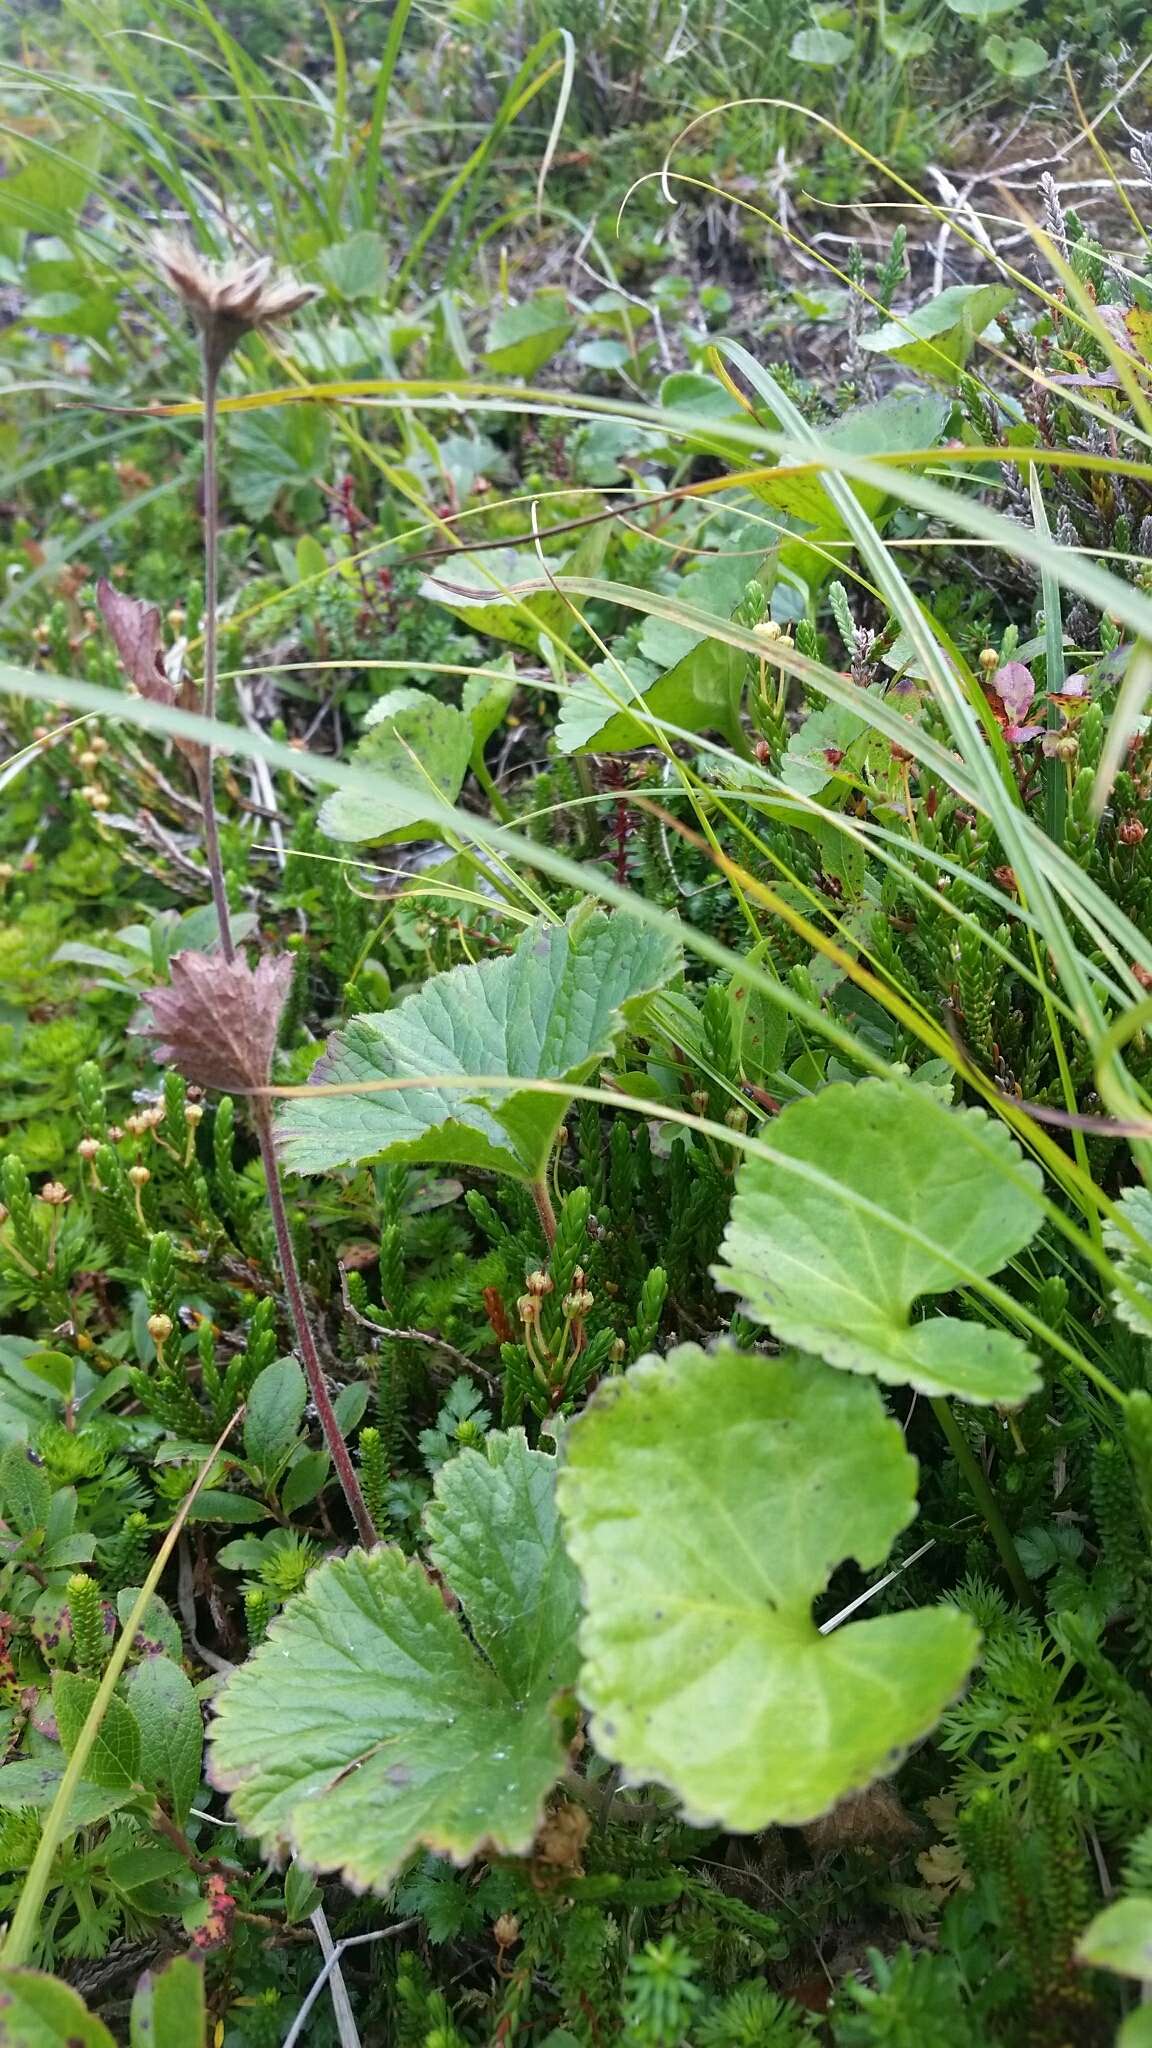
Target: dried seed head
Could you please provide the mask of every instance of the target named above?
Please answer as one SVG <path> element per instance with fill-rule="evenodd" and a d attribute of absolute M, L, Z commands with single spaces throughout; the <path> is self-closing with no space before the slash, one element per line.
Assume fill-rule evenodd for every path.
<path fill-rule="evenodd" d="M 527 1275 L 525 1284 L 530 1294 L 537 1297 L 549 1294 L 554 1290 L 554 1283 L 550 1275 L 541 1269 L 537 1269 Z"/>
<path fill-rule="evenodd" d="M 518 1917 L 509 1911 L 499 1915 L 493 1925 L 493 1935 L 498 1948 L 504 1949 L 515 1945 L 520 1939 L 520 1922 Z"/>
<path fill-rule="evenodd" d="M 230 963 L 218 952 L 207 954 L 186 951 L 172 958 L 170 987 L 153 990 L 144 998 L 151 1008 L 157 1059 L 175 1066 L 186 1080 L 231 1094 L 263 1088 L 269 1079 L 281 1017 L 293 974 L 291 955 L 263 956 L 253 969 L 239 953 Z"/>
<path fill-rule="evenodd" d="M 69 1203 L 72 1199 L 71 1193 L 62 1183 L 54 1181 L 48 1181 L 39 1189 L 39 1199 L 50 1206 L 61 1207 Z"/>
<path fill-rule="evenodd" d="M 100 1141 L 92 1136 L 86 1136 L 78 1142 L 77 1151 L 83 1161 L 93 1161 L 101 1149 Z"/>
<path fill-rule="evenodd" d="M 153 256 L 164 281 L 181 300 L 200 330 L 209 371 L 214 375 L 247 332 L 284 322 L 319 295 L 316 288 L 304 284 L 287 272 L 275 272 L 271 258 L 235 259 L 220 263 L 203 258 L 191 244 L 180 237 L 160 236 L 153 241 Z"/>
<path fill-rule="evenodd" d="M 153 1341 L 157 1346 L 161 1345 L 171 1336 L 174 1326 L 170 1317 L 166 1313 L 159 1312 L 150 1316 L 147 1320 L 147 1330 Z"/>
<path fill-rule="evenodd" d="M 136 1138 L 143 1136 L 150 1127 L 149 1119 L 142 1113 L 133 1113 L 126 1118 L 125 1128 L 130 1135 Z"/>

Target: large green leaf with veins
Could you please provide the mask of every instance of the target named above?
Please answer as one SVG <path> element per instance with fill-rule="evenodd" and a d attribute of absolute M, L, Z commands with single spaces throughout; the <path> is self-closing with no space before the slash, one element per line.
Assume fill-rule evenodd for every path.
<path fill-rule="evenodd" d="M 268 1850 L 287 1848 L 309 1868 L 341 1871 L 347 1884 L 383 1890 L 420 1846 L 463 1862 L 486 1846 L 511 1855 L 529 1849 L 547 1796 L 565 1761 L 556 1699 L 576 1678 L 577 1579 L 564 1553 L 554 1504 L 552 1459 L 527 1447 L 522 1431 L 490 1434 L 483 1453 L 468 1449 L 439 1471 L 428 1516 L 431 1560 L 455 1588 L 472 1633 L 471 1640 L 420 1562 L 389 1546 L 324 1563 L 272 1624 L 265 1642 L 224 1688 L 211 1738 L 211 1779 L 231 1794 L 235 1817 Z"/>
<path fill-rule="evenodd" d="M 811 1821 L 848 1793 L 894 1768 L 902 1752 L 929 1730 L 963 1683 L 977 1650 L 976 1630 L 957 1608 L 922 1609 L 818 1631 L 811 1608 L 840 1562 L 850 1557 L 871 1571 L 915 1514 L 916 1464 L 874 1386 L 795 1353 L 771 1359 L 683 1346 L 664 1360 L 646 1358 L 624 1377 L 607 1380 L 565 1438 L 558 1495 L 570 1553 L 581 1572 L 586 1613 L 580 1640 L 585 1661 L 579 1684 L 597 1747 L 637 1781 L 656 1780 L 675 1791 L 690 1819 L 743 1831 Z"/>
<path fill-rule="evenodd" d="M 609 916 L 584 903 L 561 925 L 532 924 L 512 954 L 433 977 L 390 1012 L 354 1018 L 334 1036 L 312 1075 L 313 1082 L 368 1084 L 411 1077 L 411 1085 L 383 1092 L 298 1098 L 287 1103 L 278 1123 L 284 1163 L 300 1172 L 324 1171 L 379 1156 L 482 1166 L 530 1181 L 541 1176 L 570 1099 L 563 1094 L 483 1084 L 507 1075 L 528 1082 L 540 1078 L 579 1085 L 610 1053 L 641 1000 L 668 982 L 680 967 L 677 941 L 623 913 Z M 427 1077 L 477 1076 L 476 1087 L 443 1085 Z"/>
<path fill-rule="evenodd" d="M 1003 1126 L 978 1109 L 949 1109 L 928 1094 L 875 1079 L 858 1084 L 837 1084 L 788 1107 L 771 1126 L 772 1161 L 753 1155 L 742 1164 L 715 1278 L 741 1293 L 748 1312 L 783 1339 L 849 1371 L 979 1403 L 1018 1404 L 1038 1386 L 1035 1362 L 1019 1338 L 981 1323 L 943 1315 L 913 1324 L 910 1311 L 918 1297 L 954 1291 L 992 1275 L 1031 1240 L 1042 1221 L 1041 1178 Z"/>
<path fill-rule="evenodd" d="M 462 712 L 415 688 L 392 689 L 372 706 L 364 721 L 365 733 L 350 757 L 354 766 L 384 771 L 393 783 L 412 790 L 410 799 L 398 794 L 394 786 L 385 797 L 361 788 L 337 789 L 323 802 L 317 819 L 321 830 L 331 838 L 355 842 L 392 843 L 437 836 L 437 828 L 425 821 L 428 802 L 453 804 L 463 784 L 473 746 L 472 723 Z"/>

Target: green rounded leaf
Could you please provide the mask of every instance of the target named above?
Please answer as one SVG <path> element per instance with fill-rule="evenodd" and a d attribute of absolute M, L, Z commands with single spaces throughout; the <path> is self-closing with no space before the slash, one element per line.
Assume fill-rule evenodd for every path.
<path fill-rule="evenodd" d="M 903 1750 L 929 1730 L 961 1686 L 977 1651 L 976 1631 L 960 1610 L 945 1607 L 853 1622 L 822 1636 L 811 1607 L 845 1557 L 872 1570 L 915 1514 L 916 1465 L 875 1389 L 794 1353 L 771 1359 L 686 1346 L 605 1383 L 565 1439 L 559 1498 L 570 1550 L 582 1576 L 586 1613 L 580 1695 L 592 1712 L 595 1744 L 637 1781 L 657 1780 L 678 1794 L 690 1819 L 744 1831 L 808 1821 L 896 1765 Z"/>
<path fill-rule="evenodd" d="M 1015 79 L 1025 79 L 1035 75 L 1051 62 L 1048 51 L 1032 37 L 1020 36 L 1008 42 L 998 34 L 988 36 L 983 46 L 983 53 L 991 65 L 1004 76 Z"/>
<path fill-rule="evenodd" d="M 374 705 L 364 721 L 366 732 L 350 758 L 356 767 L 382 770 L 395 782 L 412 788 L 411 802 L 397 796 L 394 789 L 385 796 L 358 789 L 338 789 L 323 802 L 318 815 L 320 830 L 333 839 L 355 842 L 393 843 L 435 835 L 438 829 L 424 818 L 429 799 L 453 804 L 462 787 L 472 748 L 472 728 L 469 720 L 456 708 L 415 689 L 403 688 L 390 692 Z"/>
<path fill-rule="evenodd" d="M 771 1127 L 772 1161 L 752 1155 L 742 1164 L 715 1278 L 741 1294 L 747 1311 L 780 1337 L 845 1370 L 914 1386 L 930 1396 L 951 1393 L 976 1403 L 1018 1404 L 1039 1385 L 1035 1362 L 1019 1338 L 976 1322 L 941 1316 L 913 1324 L 911 1307 L 920 1296 L 950 1292 L 988 1277 L 1031 1240 L 1042 1220 L 1041 1178 L 1003 1126 L 978 1109 L 950 1109 L 925 1092 L 874 1080 L 831 1086 L 786 1108 Z"/>
<path fill-rule="evenodd" d="M 532 924 L 511 954 L 432 977 L 415 993 L 386 1014 L 354 1018 L 334 1036 L 312 1075 L 313 1082 L 370 1083 L 412 1075 L 411 1085 L 385 1092 L 302 1098 L 288 1102 L 279 1119 L 279 1137 L 286 1165 L 299 1172 L 318 1172 L 380 1156 L 483 1166 L 529 1180 L 541 1175 L 569 1098 L 525 1088 L 484 1088 L 483 1079 L 507 1075 L 528 1082 L 537 1077 L 579 1083 L 609 1054 L 625 1027 L 631 1006 L 670 980 L 681 962 L 676 941 L 624 914 L 607 915 L 584 904 L 562 925 Z M 420 1076 L 477 1076 L 475 1088 L 436 1085 Z"/>
<path fill-rule="evenodd" d="M 1152 1896 L 1137 1895 L 1115 1901 L 1095 1916 L 1076 1944 L 1076 1955 L 1079 1961 L 1131 1978 L 1152 1981 Z"/>
<path fill-rule="evenodd" d="M 789 56 L 795 61 L 817 68 L 830 68 L 845 64 L 853 55 L 854 45 L 851 38 L 833 29 L 815 27 L 799 31 L 794 35 L 789 47 Z"/>
<path fill-rule="evenodd" d="M 418 1846 L 464 1861 L 486 1844 L 505 1854 L 527 1851 L 565 1754 L 554 1701 L 575 1678 L 576 1579 L 563 1553 L 552 1499 L 553 1463 L 515 1431 L 488 1437 L 483 1454 L 469 1450 L 439 1472 L 430 1521 L 434 1562 L 455 1574 L 472 1641 L 420 1563 L 387 1546 L 324 1563 L 270 1628 L 268 1638 L 223 1690 L 211 1739 L 212 1781 L 229 1791 L 237 1820 L 269 1848 L 287 1846 L 307 1868 L 340 1870 L 349 1884 L 383 1890 Z"/>
<path fill-rule="evenodd" d="M 25 1969 L 0 1969 L 0 2048 L 117 2048 L 112 2035 L 88 2009 L 75 1990 L 48 1975 Z"/>

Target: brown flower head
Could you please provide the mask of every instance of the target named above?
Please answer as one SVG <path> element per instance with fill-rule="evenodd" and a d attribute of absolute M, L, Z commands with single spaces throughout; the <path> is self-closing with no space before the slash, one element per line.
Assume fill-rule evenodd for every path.
<path fill-rule="evenodd" d="M 218 950 L 207 954 L 188 951 L 176 955 L 170 963 L 171 985 L 149 992 L 145 999 L 152 1011 L 151 1034 L 158 1059 L 171 1064 L 190 1082 L 232 1093 L 260 1089 L 268 1083 L 282 1013 L 294 969 L 291 955 L 262 956 L 253 970 L 239 953 L 229 963 Z"/>
<path fill-rule="evenodd" d="M 247 332 L 283 322 L 318 296 L 317 288 L 304 284 L 289 273 L 275 271 L 270 257 L 217 263 L 205 258 L 185 239 L 163 235 L 153 241 L 153 255 L 166 284 L 180 297 L 200 330 L 210 371 L 216 372 Z"/>

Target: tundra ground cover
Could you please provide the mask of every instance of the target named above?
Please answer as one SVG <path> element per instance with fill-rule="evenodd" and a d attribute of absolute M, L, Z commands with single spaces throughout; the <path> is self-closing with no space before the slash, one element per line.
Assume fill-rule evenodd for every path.
<path fill-rule="evenodd" d="M 471 2046 L 1143 2042 L 1152 1935 L 1152 1208 L 1150 1204 L 1152 297 L 1145 256 L 1152 159 L 1123 9 L 1064 28 L 1099 121 L 1071 164 L 1055 142 L 1029 219 L 961 173 L 962 122 L 939 127 L 957 181 L 918 196 L 929 140 L 908 121 L 925 78 L 966 81 L 997 149 L 1027 112 L 1078 133 L 1043 16 L 1005 8 L 798 13 L 759 60 L 760 14 L 433 14 L 269 15 L 184 5 L 161 28 L 137 11 L 25 12 L 6 28 L 3 644 L 0 1374 L 2 2042 L 254 2047 L 281 2041 Z"/>

